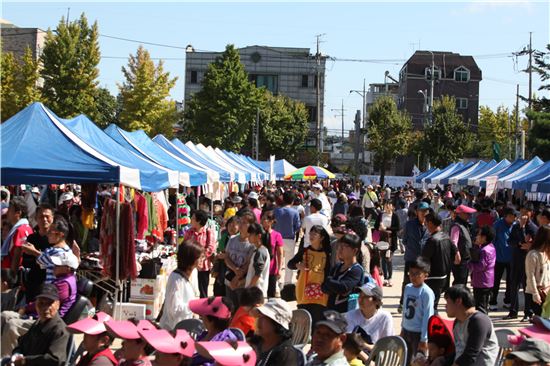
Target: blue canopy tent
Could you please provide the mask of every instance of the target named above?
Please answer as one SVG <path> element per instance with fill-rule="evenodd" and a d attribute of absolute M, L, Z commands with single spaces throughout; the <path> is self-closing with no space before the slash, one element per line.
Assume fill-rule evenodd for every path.
<path fill-rule="evenodd" d="M 246 178 L 246 182 L 256 182 L 260 181 L 260 180 L 255 172 L 248 169 L 232 159 L 226 156 L 222 151 L 217 148 L 214 148 L 210 146 L 207 147 L 199 143 L 196 147 L 197 147 L 211 157 L 217 159 L 221 162 L 228 164 L 233 167 L 239 172 L 243 174 Z"/>
<path fill-rule="evenodd" d="M 63 124 L 54 113 L 40 103 L 33 103 L 2 124 L 0 128 L 2 138 L 1 143 L 1 151 L 2 155 L 1 168 L 2 184 L 8 185 L 23 184 L 81 183 L 120 183 L 130 187 L 141 189 L 139 171 L 113 161 L 87 144 Z"/>
<path fill-rule="evenodd" d="M 536 183 L 532 185 L 531 190 L 531 191 L 536 192 L 542 193 L 546 193 L 550 194 L 550 179 L 549 179 L 542 182 Z"/>
<path fill-rule="evenodd" d="M 223 153 L 239 163 L 241 163 L 242 166 L 246 167 L 251 170 L 255 171 L 260 179 L 265 181 L 270 179 L 270 175 L 269 168 L 267 171 L 263 169 L 262 169 L 249 161 L 246 156 L 228 151 L 224 150 L 222 150 Z"/>
<path fill-rule="evenodd" d="M 220 181 L 225 182 L 229 182 L 234 181 L 234 172 L 226 168 L 228 167 L 221 167 L 212 161 L 206 158 L 176 138 L 170 141 L 176 147 L 189 159 L 194 163 L 201 166 L 207 167 L 219 173 L 220 177 Z"/>
<path fill-rule="evenodd" d="M 152 192 L 159 191 L 171 187 L 178 187 L 178 171 L 169 170 L 146 159 L 121 146 L 114 141 L 98 127 L 85 115 L 80 115 L 71 120 L 61 120 L 67 127 L 89 145 L 114 161 L 121 164 L 139 169 L 140 173 L 140 182 L 142 190 Z"/>
<path fill-rule="evenodd" d="M 440 169 L 433 167 L 435 168 L 431 168 L 425 172 L 421 173 L 416 177 L 415 182 L 418 183 L 422 183 L 422 179 L 425 178 L 426 178 L 433 174 L 436 174 L 441 171 Z"/>
<path fill-rule="evenodd" d="M 440 180 L 441 185 L 442 184 L 456 184 L 456 183 L 459 178 L 469 174 L 473 171 L 480 167 L 484 167 L 487 163 L 481 160 L 475 163 L 471 162 L 467 164 L 461 169 L 457 171 L 456 171 L 449 176 Z M 497 162 L 493 161 L 492 162 L 496 164 L 496 163 Z"/>
<path fill-rule="evenodd" d="M 513 162 L 505 169 L 497 173 L 496 172 L 491 174 L 485 174 L 482 178 L 478 179 L 474 182 L 474 185 L 484 188 L 486 187 L 486 179 L 483 179 L 490 176 L 494 176 L 501 177 L 505 176 L 515 171 L 528 162 L 526 160 L 518 159 Z"/>
<path fill-rule="evenodd" d="M 522 178 L 516 180 L 512 182 L 512 189 L 519 189 L 529 191 L 531 191 L 533 185 L 540 183 L 544 183 L 546 181 L 550 179 L 550 161 L 547 161 L 542 165 Z"/>
<path fill-rule="evenodd" d="M 476 173 L 472 173 L 470 176 L 459 179 L 458 184 L 463 185 L 474 185 L 476 180 L 484 177 L 493 175 L 498 173 L 506 169 L 506 168 L 512 164 L 506 158 L 497 164 L 489 168 L 486 166 L 482 169 Z"/>
<path fill-rule="evenodd" d="M 283 180 L 286 175 L 298 169 L 290 163 L 286 159 L 274 160 L 273 168 L 276 180 Z M 269 166 L 271 165 L 270 161 L 258 161 L 253 159 L 249 157 L 246 157 L 251 163 L 257 166 L 266 172 L 270 172 L 271 167 Z"/>
<path fill-rule="evenodd" d="M 483 171 L 487 170 L 487 166 L 491 167 L 497 164 L 497 162 L 493 160 L 489 162 L 479 161 L 468 168 L 464 169 L 460 172 L 453 175 L 453 176 L 447 179 L 450 184 L 458 184 L 459 180 L 472 175 L 479 171 Z"/>
<path fill-rule="evenodd" d="M 207 175 L 205 172 L 196 170 L 187 165 L 184 161 L 169 153 L 163 150 L 150 139 L 143 130 L 132 132 L 128 132 L 121 129 L 112 123 L 104 131 L 112 138 L 122 146 L 135 152 L 156 163 L 165 167 L 179 172 L 179 184 L 188 187 L 201 185 L 207 183 Z"/>
<path fill-rule="evenodd" d="M 233 180 L 239 183 L 243 184 L 250 181 L 250 175 L 218 158 L 215 154 L 213 154 L 207 150 L 205 146 L 201 144 L 196 145 L 189 141 L 185 145 L 191 149 L 195 154 L 201 156 L 202 159 L 212 161 L 215 165 L 226 168 L 231 172 Z"/>
<path fill-rule="evenodd" d="M 539 157 L 535 157 L 523 165 L 513 172 L 506 175 L 499 176 L 497 186 L 500 188 L 512 188 L 512 182 L 522 178 L 528 175 L 535 170 L 544 163 Z"/>
<path fill-rule="evenodd" d="M 171 142 L 165 136 L 161 135 L 156 135 L 152 140 L 163 149 L 175 155 L 179 158 L 185 161 L 187 164 L 195 169 L 205 171 L 208 176 L 208 183 L 218 182 L 222 181 L 218 172 L 213 170 L 206 166 L 196 162 L 191 159 L 182 151 Z"/>
<path fill-rule="evenodd" d="M 458 162 L 450 165 L 437 174 L 433 175 L 428 178 L 423 179 L 423 182 L 428 183 L 434 184 L 438 184 L 440 180 L 447 177 L 460 170 L 464 167 L 464 163 Z"/>

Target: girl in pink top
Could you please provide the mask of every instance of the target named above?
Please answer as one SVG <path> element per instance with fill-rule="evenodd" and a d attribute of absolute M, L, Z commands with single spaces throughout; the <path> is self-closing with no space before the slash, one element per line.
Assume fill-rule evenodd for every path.
<path fill-rule="evenodd" d="M 275 223 L 274 214 L 272 210 L 262 212 L 261 223 L 265 232 L 263 239 L 269 243 L 268 247 L 270 252 L 270 269 L 269 273 L 268 298 L 275 297 L 276 289 L 276 284 L 280 276 L 283 254 L 283 241 L 282 236 L 279 232 L 272 229 L 272 227 Z"/>

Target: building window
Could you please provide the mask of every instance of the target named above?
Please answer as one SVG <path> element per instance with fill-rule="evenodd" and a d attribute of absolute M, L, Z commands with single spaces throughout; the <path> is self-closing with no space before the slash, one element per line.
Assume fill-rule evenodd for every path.
<path fill-rule="evenodd" d="M 317 114 L 317 107 L 315 106 L 307 106 L 308 114 L 309 118 L 309 122 L 316 122 Z"/>
<path fill-rule="evenodd" d="M 303 88 L 307 88 L 309 83 L 309 79 L 308 75 L 302 75 L 302 80 L 301 85 Z"/>
<path fill-rule="evenodd" d="M 191 79 L 190 82 L 192 84 L 196 84 L 197 82 L 198 77 L 197 76 L 197 71 L 191 71 L 190 78 Z"/>
<path fill-rule="evenodd" d="M 454 70 L 454 80 L 458 82 L 468 82 L 470 78 L 470 72 L 466 68 L 461 66 L 461 67 L 458 68 Z"/>
<path fill-rule="evenodd" d="M 316 88 L 317 88 L 318 78 L 316 74 L 314 77 L 314 83 L 313 87 Z"/>
<path fill-rule="evenodd" d="M 407 66 L 404 66 L 400 71 L 399 75 L 400 83 L 404 81 L 406 79 L 407 73 Z"/>
<path fill-rule="evenodd" d="M 431 75 L 432 69 L 431 67 L 427 67 L 425 70 L 425 76 L 426 80 L 431 80 Z M 435 68 L 434 69 L 434 80 L 438 80 L 441 78 L 440 75 L 440 71 L 437 67 Z"/>
<path fill-rule="evenodd" d="M 278 76 L 276 75 L 266 75 L 254 74 L 250 74 L 249 79 L 252 82 L 259 88 L 264 87 L 268 90 L 274 94 L 278 94 Z"/>
<path fill-rule="evenodd" d="M 458 109 L 467 109 L 468 107 L 468 99 L 466 98 L 457 98 L 457 105 Z"/>

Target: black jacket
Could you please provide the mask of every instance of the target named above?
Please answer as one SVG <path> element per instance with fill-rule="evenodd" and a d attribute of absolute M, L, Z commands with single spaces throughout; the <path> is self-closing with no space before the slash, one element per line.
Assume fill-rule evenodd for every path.
<path fill-rule="evenodd" d="M 290 340 L 286 340 L 270 350 L 262 353 L 256 352 L 260 355 L 255 365 L 262 366 L 270 366 L 286 365 L 288 366 L 293 365 L 300 366 L 304 366 L 304 360 L 303 356 L 300 351 L 293 346 Z"/>
<path fill-rule="evenodd" d="M 449 237 L 446 233 L 440 231 L 429 237 L 423 248 L 421 255 L 430 265 L 430 272 L 429 277 L 441 277 L 449 275 L 457 250 L 456 246 L 451 241 Z"/>
<path fill-rule="evenodd" d="M 58 366 L 65 365 L 67 357 L 67 350 L 69 338 L 69 334 L 66 329 L 66 323 L 58 315 L 43 323 L 36 320 L 26 334 L 18 338 L 18 344 L 12 354 L 18 353 L 24 355 L 26 360 L 26 365 L 31 366 L 35 365 L 40 366 Z"/>

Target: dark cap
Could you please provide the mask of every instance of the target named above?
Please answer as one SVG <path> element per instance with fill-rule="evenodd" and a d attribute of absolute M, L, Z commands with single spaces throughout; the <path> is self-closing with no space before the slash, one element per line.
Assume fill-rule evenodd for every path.
<path fill-rule="evenodd" d="M 523 361 L 531 363 L 539 362 L 550 363 L 550 345 L 543 340 L 537 339 L 527 338 L 512 352 L 507 355 L 507 359 L 518 358 Z"/>
<path fill-rule="evenodd" d="M 40 297 L 47 298 L 51 300 L 57 301 L 59 300 L 59 296 L 57 288 L 55 285 L 46 283 L 41 286 L 39 294 L 35 297 Z"/>
<path fill-rule="evenodd" d="M 417 210 L 429 210 L 430 206 L 429 207 L 428 203 L 424 202 L 420 202 L 417 207 Z"/>
<path fill-rule="evenodd" d="M 328 310 L 323 313 L 323 318 L 315 324 L 315 327 L 322 325 L 326 326 L 338 335 L 346 333 L 347 328 L 348 324 L 346 318 L 342 314 L 332 310 Z"/>

